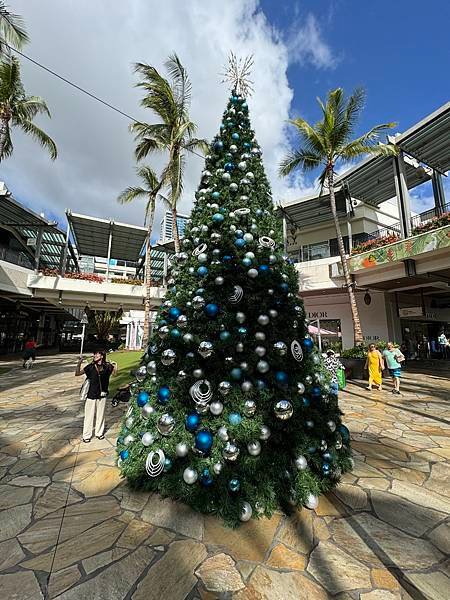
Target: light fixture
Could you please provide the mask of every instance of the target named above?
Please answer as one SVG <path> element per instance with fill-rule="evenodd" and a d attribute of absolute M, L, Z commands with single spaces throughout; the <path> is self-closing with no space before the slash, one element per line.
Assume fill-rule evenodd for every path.
<path fill-rule="evenodd" d="M 62 300 L 63 294 L 62 289 L 60 292 L 59 290 L 59 294 L 58 303 L 61 304 L 62 304 Z"/>
<path fill-rule="evenodd" d="M 372 299 L 369 290 L 366 290 L 364 297 L 364 301 L 366 305 L 370 305 Z"/>

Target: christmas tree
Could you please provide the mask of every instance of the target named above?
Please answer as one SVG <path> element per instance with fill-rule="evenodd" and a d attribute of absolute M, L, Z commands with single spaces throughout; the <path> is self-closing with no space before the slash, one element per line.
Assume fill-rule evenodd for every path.
<path fill-rule="evenodd" d="M 308 333 L 302 301 L 298 297 L 298 274 L 283 253 L 282 227 L 273 206 L 270 187 L 264 171 L 260 150 L 251 127 L 245 94 L 246 82 L 241 73 L 232 78 L 234 86 L 217 136 L 212 141 L 181 252 L 174 256 L 167 295 L 158 313 L 151 342 L 145 358 L 147 364 L 139 370 L 117 445 L 120 469 L 131 485 L 185 502 L 199 511 L 218 515 L 231 525 L 293 505 L 316 508 L 319 495 L 335 486 L 342 473 L 352 468 L 348 429 L 342 424 L 336 390 Z"/>

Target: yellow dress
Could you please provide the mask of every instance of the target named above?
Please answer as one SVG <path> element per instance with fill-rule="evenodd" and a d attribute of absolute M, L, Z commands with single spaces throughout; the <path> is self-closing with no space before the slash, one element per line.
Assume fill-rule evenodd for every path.
<path fill-rule="evenodd" d="M 381 358 L 380 351 L 375 350 L 375 351 L 368 352 L 367 359 L 368 363 L 369 377 L 369 387 L 374 383 L 377 385 L 382 385 Z"/>

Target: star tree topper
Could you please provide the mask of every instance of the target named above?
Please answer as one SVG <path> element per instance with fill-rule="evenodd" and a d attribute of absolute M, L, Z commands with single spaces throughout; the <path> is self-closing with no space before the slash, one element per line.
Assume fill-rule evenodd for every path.
<path fill-rule="evenodd" d="M 221 83 L 229 83 L 231 90 L 245 97 L 250 96 L 254 89 L 253 84 L 254 82 L 249 79 L 252 67 L 254 63 L 252 54 L 244 58 L 239 58 L 232 52 L 229 53 L 228 66 L 222 74 L 224 78 Z"/>

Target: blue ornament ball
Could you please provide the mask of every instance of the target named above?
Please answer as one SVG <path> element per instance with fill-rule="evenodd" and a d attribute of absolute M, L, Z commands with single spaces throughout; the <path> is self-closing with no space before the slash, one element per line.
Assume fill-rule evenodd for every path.
<path fill-rule="evenodd" d="M 258 270 L 260 274 L 267 274 L 270 270 L 269 266 L 264 264 L 263 264 L 259 266 Z"/>
<path fill-rule="evenodd" d="M 161 404 L 167 404 L 170 398 L 171 394 L 171 392 L 168 386 L 161 386 L 158 390 L 157 394 L 158 402 Z"/>
<path fill-rule="evenodd" d="M 311 394 L 315 397 L 319 397 L 321 394 L 321 388 L 318 386 L 313 386 L 311 390 Z"/>
<path fill-rule="evenodd" d="M 223 222 L 224 218 L 223 214 L 219 213 L 215 213 L 212 217 L 212 221 L 216 223 L 218 223 Z"/>
<path fill-rule="evenodd" d="M 289 286 L 288 284 L 284 282 L 285 283 L 281 283 L 279 287 L 282 292 L 287 293 L 289 290 Z"/>
<path fill-rule="evenodd" d="M 219 312 L 219 306 L 214 303 L 210 303 L 205 306 L 204 311 L 207 316 L 211 318 L 216 318 Z"/>
<path fill-rule="evenodd" d="M 129 456 L 129 451 L 125 449 L 120 452 L 120 457 L 122 460 L 126 460 Z"/>
<path fill-rule="evenodd" d="M 149 396 L 148 392 L 142 390 L 142 391 L 139 392 L 137 396 L 137 403 L 139 407 L 143 407 L 149 400 Z"/>
<path fill-rule="evenodd" d="M 193 432 L 197 429 L 200 423 L 200 416 L 199 414 L 195 412 L 190 412 L 186 417 L 185 422 L 185 426 L 188 431 Z"/>
<path fill-rule="evenodd" d="M 249 142 L 244 142 L 243 146 L 244 146 L 245 149 L 250 149 L 251 145 Z M 260 213 L 262 213 L 261 209 L 257 209 L 257 215 L 259 210 Z"/>
<path fill-rule="evenodd" d="M 217 140 L 214 144 L 214 150 L 219 151 L 223 149 L 223 142 L 221 140 Z"/>
<path fill-rule="evenodd" d="M 328 462 L 332 460 L 332 456 L 330 452 L 326 451 L 328 452 L 323 453 L 322 457 L 325 461 L 329 461 Z"/>
<path fill-rule="evenodd" d="M 343 440 L 345 443 L 349 442 L 350 438 L 350 433 L 348 429 L 345 425 L 343 425 L 343 424 L 339 426 L 339 429 L 338 429 L 341 435 Z"/>
<path fill-rule="evenodd" d="M 174 328 L 170 331 L 170 336 L 174 339 L 176 339 L 180 337 L 181 335 L 180 329 Z"/>
<path fill-rule="evenodd" d="M 308 351 L 312 350 L 314 344 L 312 339 L 309 337 L 305 337 L 303 341 L 303 345 L 304 349 Z"/>
<path fill-rule="evenodd" d="M 234 478 L 229 481 L 228 486 L 229 490 L 233 493 L 235 493 L 239 492 L 240 488 L 240 482 L 238 479 Z"/>
<path fill-rule="evenodd" d="M 329 475 L 331 472 L 331 467 L 329 463 L 325 462 L 322 465 L 322 473 L 325 475 Z"/>
<path fill-rule="evenodd" d="M 246 327 L 239 327 L 238 330 L 238 332 L 240 336 L 244 336 L 247 335 L 248 331 Z"/>
<path fill-rule="evenodd" d="M 233 163 L 229 162 L 226 162 L 224 166 L 225 171 L 229 172 L 233 170 L 234 170 L 235 165 Z"/>
<path fill-rule="evenodd" d="M 266 388 L 267 386 L 266 382 L 263 380 L 259 379 L 257 380 L 256 381 L 256 387 L 258 390 L 262 390 Z"/>
<path fill-rule="evenodd" d="M 235 132 L 234 132 L 231 137 L 232 137 L 233 140 L 239 140 L 239 133 Z"/>
<path fill-rule="evenodd" d="M 234 243 L 234 244 L 237 248 L 241 248 L 245 246 L 246 244 L 245 240 L 242 238 L 237 238 Z"/>
<path fill-rule="evenodd" d="M 232 97 L 231 95 L 231 102 L 234 104 L 236 104 L 239 100 L 238 96 L 233 95 Z"/>
<path fill-rule="evenodd" d="M 204 266 L 200 266 L 197 270 L 197 274 L 201 277 L 206 277 L 208 274 L 208 268 Z"/>
<path fill-rule="evenodd" d="M 244 234 L 244 232 L 242 230 L 238 229 L 235 232 L 235 237 L 239 238 L 243 238 Z"/>
<path fill-rule="evenodd" d="M 235 425 L 235 426 L 239 425 L 242 421 L 242 418 L 240 414 L 235 412 L 229 414 L 228 420 L 231 425 Z"/>
<path fill-rule="evenodd" d="M 124 439 L 121 435 L 117 440 L 117 445 L 120 445 L 124 443 Z"/>
<path fill-rule="evenodd" d="M 240 368 L 236 367 L 237 368 L 233 368 L 230 373 L 232 379 L 236 381 L 240 380 L 242 376 L 242 371 Z"/>
<path fill-rule="evenodd" d="M 275 379 L 277 383 L 278 384 L 283 386 L 288 384 L 288 374 L 285 372 L 281 371 L 277 371 L 275 374 Z"/>
<path fill-rule="evenodd" d="M 227 341 L 229 340 L 231 336 L 230 332 L 226 331 L 222 331 L 220 334 L 220 340 L 223 341 Z"/>
<path fill-rule="evenodd" d="M 220 198 L 220 192 L 218 191 L 214 191 L 213 193 L 212 191 L 211 197 L 215 200 Z"/>
<path fill-rule="evenodd" d="M 303 406 L 307 408 L 308 407 L 310 406 L 310 400 L 308 398 L 304 397 L 303 398 Z"/>
<path fill-rule="evenodd" d="M 182 311 L 177 307 L 171 307 L 168 312 L 168 319 L 171 321 L 176 321 L 181 314 Z"/>
<path fill-rule="evenodd" d="M 230 262 L 232 260 L 232 256 L 228 255 L 224 255 L 223 258 L 223 262 Z"/>
<path fill-rule="evenodd" d="M 207 453 L 211 449 L 213 442 L 213 436 L 210 431 L 205 429 L 206 430 L 201 430 L 196 433 L 195 438 L 195 446 L 200 452 Z"/>
<path fill-rule="evenodd" d="M 164 472 L 168 472 L 171 468 L 173 464 L 173 460 L 167 457 L 166 456 L 164 463 Z"/>
<path fill-rule="evenodd" d="M 242 260 L 242 264 L 246 267 L 248 267 L 252 265 L 252 261 L 251 259 L 246 257 Z"/>
<path fill-rule="evenodd" d="M 209 469 L 205 468 L 202 472 L 201 476 L 200 477 L 200 483 L 205 487 L 209 487 L 213 484 L 213 480 L 210 474 Z"/>

